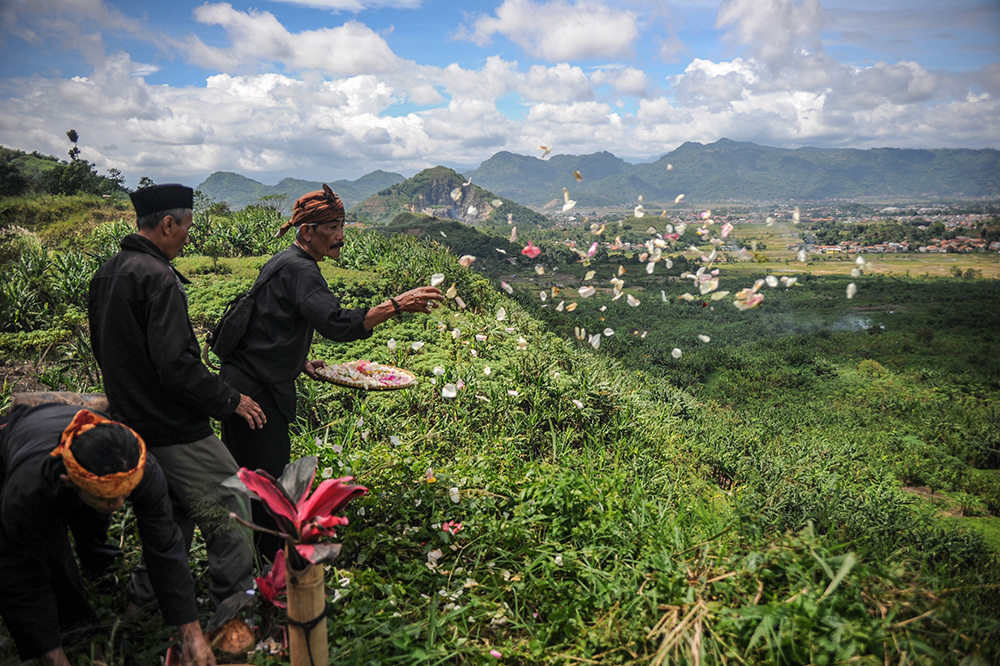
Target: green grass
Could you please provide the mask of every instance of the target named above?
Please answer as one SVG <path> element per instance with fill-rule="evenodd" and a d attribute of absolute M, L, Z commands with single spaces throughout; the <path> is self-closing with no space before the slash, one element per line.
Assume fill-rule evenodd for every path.
<path fill-rule="evenodd" d="M 743 313 L 724 300 L 709 308 L 675 299 L 691 285 L 628 262 L 627 287 L 644 301 L 638 309 L 604 295 L 581 300 L 573 314 L 542 307 L 537 292 L 556 279 L 574 287 L 588 268 L 562 260 L 558 277 L 533 275 L 532 262 L 503 270 L 518 289 L 508 297 L 485 261 L 466 271 L 435 240 L 352 232 L 340 264 L 323 263 L 328 282 L 349 308 L 373 304 L 442 272 L 468 303 L 385 323 L 370 339 L 342 345 L 316 339 L 311 356 L 331 360 L 362 358 L 404 366 L 420 378 L 414 389 L 368 394 L 302 379 L 293 442 L 295 455 L 317 455 L 326 476 L 354 475 L 371 493 L 349 507 L 341 557 L 328 572 L 330 656 L 335 663 L 495 663 L 490 650 L 503 652 L 503 663 L 901 663 L 958 663 L 967 656 L 996 660 L 1000 621 L 996 490 L 998 402 L 999 378 L 997 282 L 864 275 L 854 300 L 845 299 L 846 276 L 805 276 L 793 290 L 769 289 L 760 308 Z M 186 256 L 177 265 L 193 279 L 187 293 L 195 326 L 211 325 L 232 294 L 247 287 L 266 257 L 234 258 Z M 124 664 L 162 653 L 170 632 L 154 619 L 118 626 L 112 661 Z M 929 486 L 943 501 L 976 508 L 976 517 L 949 518 L 903 486 Z M 723 288 L 738 289 L 765 271 L 759 264 L 724 265 Z M 573 336 L 575 326 L 616 330 L 596 351 Z M 113 626 L 123 600 L 116 594 L 98 596 L 102 619 Z M 139 557 L 128 518 L 114 532 L 124 538 L 130 565 Z M 837 324 L 856 314 L 872 319 L 869 330 L 837 330 Z M 616 256 L 593 262 L 603 284 L 623 259 Z M 61 349 L 59 362 L 86 365 L 86 348 Z M 442 384 L 462 380 L 464 388 L 454 400 L 441 397 Z M 449 519 L 464 525 L 456 536 L 439 529 Z M 80 389 L 79 375 L 68 374 L 65 388 Z M 282 663 L 256 653 L 251 664 Z M 200 558 L 195 558 L 199 586 L 206 584 Z"/>
<path fill-rule="evenodd" d="M 1000 553 L 1000 518 L 993 516 L 981 516 L 977 517 L 950 518 L 946 520 L 960 530 L 970 529 L 980 534 L 988 546 L 995 552 Z"/>

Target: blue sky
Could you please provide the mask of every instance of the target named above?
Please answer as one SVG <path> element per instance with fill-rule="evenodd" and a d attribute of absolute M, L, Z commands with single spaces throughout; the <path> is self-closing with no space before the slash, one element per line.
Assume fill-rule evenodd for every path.
<path fill-rule="evenodd" d="M 434 164 L 475 166 L 500 150 L 540 156 L 539 145 L 551 146 L 554 153 L 584 154 L 604 150 L 633 161 L 655 158 L 690 140 L 708 144 L 722 137 L 780 147 L 1000 148 L 1000 8 L 999 0 L 746 0 L 667 2 L 647 0 L 509 0 L 459 3 L 429 0 L 259 0 L 150 2 L 145 0 L 0 0 L 0 145 L 64 156 L 69 147 L 64 132 L 77 129 L 83 156 L 101 169 L 119 168 L 133 187 L 141 176 L 196 184 L 215 170 L 235 171 L 270 184 L 285 176 L 319 180 L 356 178 L 377 168 L 409 175 Z"/>

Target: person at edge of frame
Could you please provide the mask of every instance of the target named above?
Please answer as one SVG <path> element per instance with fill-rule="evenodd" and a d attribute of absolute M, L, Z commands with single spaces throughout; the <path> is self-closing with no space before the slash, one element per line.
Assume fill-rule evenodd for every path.
<path fill-rule="evenodd" d="M 134 514 L 144 556 L 164 621 L 178 627 L 182 642 L 181 658 L 184 665 L 210 666 L 216 663 L 198 620 L 194 585 L 180 531 L 173 519 L 166 481 L 154 457 L 149 455 L 141 437 L 124 424 L 109 419 L 106 414 L 72 405 L 51 403 L 31 407 L 16 406 L 0 429 L 0 613 L 23 660 L 37 658 L 43 666 L 69 666 L 65 646 L 96 633 L 98 617 L 91 605 L 69 539 L 70 531 L 84 569 L 103 569 L 108 565 L 105 545 L 109 517 L 129 501 Z"/>

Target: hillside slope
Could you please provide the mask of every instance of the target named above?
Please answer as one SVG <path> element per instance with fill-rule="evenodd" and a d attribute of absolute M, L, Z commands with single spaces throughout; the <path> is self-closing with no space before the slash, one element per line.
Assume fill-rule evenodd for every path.
<path fill-rule="evenodd" d="M 417 213 L 447 219 L 452 219 L 471 225 L 496 224 L 546 224 L 547 218 L 509 199 L 498 197 L 491 192 L 469 182 L 461 175 L 448 167 L 438 166 L 422 171 L 411 178 L 380 191 L 359 204 L 350 211 L 357 220 L 370 224 L 381 225 L 390 222 L 401 214 Z"/>

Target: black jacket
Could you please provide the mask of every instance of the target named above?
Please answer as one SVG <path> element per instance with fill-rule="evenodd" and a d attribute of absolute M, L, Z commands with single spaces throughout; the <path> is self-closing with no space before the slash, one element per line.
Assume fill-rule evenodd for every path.
<path fill-rule="evenodd" d="M 365 329 L 363 323 L 369 308 L 343 309 L 337 297 L 332 294 L 316 260 L 303 250 L 293 245 L 274 256 L 262 270 L 262 274 L 277 261 L 285 264 L 256 294 L 254 311 L 245 334 L 230 356 L 223 363 L 220 375 L 225 381 L 251 397 L 265 388 L 270 391 L 283 414 L 289 421 L 294 420 L 295 402 L 294 382 L 306 364 L 314 330 L 330 340 L 345 342 L 371 337 L 372 332 Z"/>
<path fill-rule="evenodd" d="M 234 413 L 240 401 L 239 392 L 226 384 L 203 365 L 197 340 L 189 320 L 186 296 L 182 285 L 188 281 L 173 268 L 157 246 L 137 233 L 122 239 L 120 252 L 98 269 L 90 283 L 89 300 L 89 320 L 92 349 L 103 372 L 105 390 L 113 411 L 139 433 L 150 447 L 191 442 L 212 435 L 209 417 L 221 420 Z"/>
<path fill-rule="evenodd" d="M 60 629 L 75 620 L 93 618 L 69 543 L 67 526 L 71 527 L 78 544 L 87 540 L 76 529 L 83 524 L 89 529 L 102 524 L 98 512 L 82 503 L 74 490 L 64 485 L 58 477 L 66 472 L 62 460 L 49 455 L 80 407 L 62 404 L 47 404 L 29 408 L 17 408 L 11 415 L 0 449 L 0 467 L 4 475 L 0 480 L 0 612 L 23 658 L 35 657 L 60 646 Z M 194 584 L 188 565 L 185 545 L 180 530 L 173 522 L 166 480 L 153 455 L 148 454 L 143 478 L 129 496 L 143 548 L 143 555 L 165 622 L 176 626 L 197 620 Z"/>

